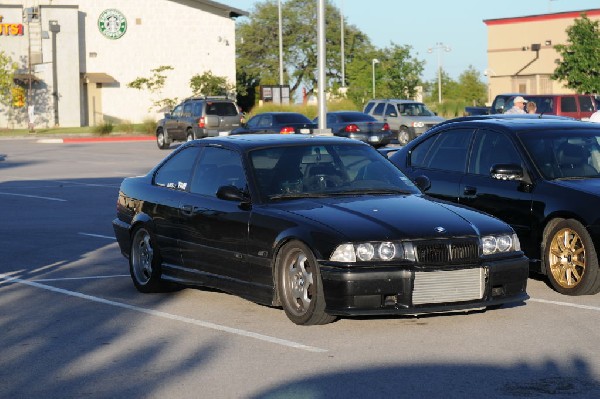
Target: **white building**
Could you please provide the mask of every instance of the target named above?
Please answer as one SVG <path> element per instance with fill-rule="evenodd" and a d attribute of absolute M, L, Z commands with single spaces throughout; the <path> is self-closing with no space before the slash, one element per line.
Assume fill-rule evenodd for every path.
<path fill-rule="evenodd" d="M 184 98 L 191 95 L 190 82 L 191 77 L 209 71 L 214 75 L 225 77 L 230 83 L 235 84 L 235 18 L 248 13 L 215 1 L 200 0 L 3 0 L 0 6 L 0 50 L 17 62 L 19 67 L 14 79 L 28 92 L 31 84 L 31 103 L 35 105 L 36 126 L 93 126 L 108 122 L 117 123 L 124 122 L 139 123 L 149 119 L 157 119 L 162 116 L 152 105 L 154 101 L 165 98 Z M 174 69 L 163 72 L 167 77 L 162 93 L 127 88 L 127 84 L 140 77 L 151 78 L 153 69 L 167 65 Z M 22 128 L 27 126 L 27 107 L 16 108 L 0 105 L 0 128 Z"/>

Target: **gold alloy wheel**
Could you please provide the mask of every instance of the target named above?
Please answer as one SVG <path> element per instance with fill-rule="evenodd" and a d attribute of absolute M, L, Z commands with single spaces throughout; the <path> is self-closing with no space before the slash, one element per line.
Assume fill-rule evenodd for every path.
<path fill-rule="evenodd" d="M 585 272 L 586 267 L 585 248 L 584 244 L 580 236 L 572 229 L 565 228 L 558 231 L 552 239 L 550 247 L 549 256 L 550 270 L 555 281 L 563 288 L 572 288 L 578 285 L 581 281 Z"/>

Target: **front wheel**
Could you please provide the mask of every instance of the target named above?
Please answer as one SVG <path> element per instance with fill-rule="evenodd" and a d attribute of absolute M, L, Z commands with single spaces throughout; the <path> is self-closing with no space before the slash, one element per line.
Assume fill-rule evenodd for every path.
<path fill-rule="evenodd" d="M 565 219 L 554 224 L 544 236 L 544 248 L 543 255 L 548 277 L 551 284 L 557 292 L 568 295 L 579 295 L 594 294 L 600 291 L 600 273 L 597 254 L 592 241 L 584 226 L 574 219 Z"/>
<path fill-rule="evenodd" d="M 283 246 L 276 259 L 277 289 L 283 308 L 288 318 L 297 325 L 313 325 L 326 324 L 334 321 L 336 317 L 325 313 L 325 302 L 320 272 L 315 258 L 310 249 L 303 243 L 296 241 L 291 241 Z"/>
<path fill-rule="evenodd" d="M 410 142 L 412 138 L 409 129 L 405 126 L 401 126 L 398 131 L 397 136 L 398 143 L 403 146 Z"/>
<path fill-rule="evenodd" d="M 129 254 L 130 274 L 133 282 L 137 290 L 144 293 L 160 292 L 165 290 L 166 284 L 161 278 L 160 262 L 160 255 L 156 246 L 153 237 L 148 229 L 144 227 L 139 227 L 134 231 Z"/>

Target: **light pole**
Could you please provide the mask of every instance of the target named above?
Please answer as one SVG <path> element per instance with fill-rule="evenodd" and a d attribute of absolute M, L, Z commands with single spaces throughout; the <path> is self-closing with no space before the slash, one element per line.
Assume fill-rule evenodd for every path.
<path fill-rule="evenodd" d="M 447 52 L 451 51 L 451 47 L 447 46 L 440 42 L 437 42 L 435 46 L 431 48 L 428 49 L 428 53 L 432 53 L 435 49 L 437 51 L 438 55 L 438 101 L 441 105 L 442 100 L 441 87 L 441 73 L 442 67 L 441 56 L 441 52 L 442 50 Z"/>
<path fill-rule="evenodd" d="M 284 79 L 283 74 L 283 51 L 282 28 L 282 17 L 281 0 L 278 0 L 278 24 L 279 46 L 279 78 L 280 90 L 282 90 L 283 83 Z"/>
<path fill-rule="evenodd" d="M 373 98 L 375 98 L 375 65 L 381 62 L 377 59 L 375 58 L 373 59 L 372 60 L 372 86 Z"/>
<path fill-rule="evenodd" d="M 341 50 L 340 48 L 341 56 L 341 87 L 345 89 L 345 47 L 344 40 L 345 42 L 344 35 L 344 22 L 343 9 L 344 4 L 343 0 L 342 0 L 340 12 L 341 37 Z"/>
<path fill-rule="evenodd" d="M 58 98 L 59 94 L 58 90 L 57 51 L 57 45 L 56 36 L 60 31 L 60 26 L 57 20 L 49 20 L 49 29 L 52 34 L 52 54 L 53 76 L 53 90 L 52 94 L 54 99 L 53 103 L 54 107 L 54 119 L 55 127 L 59 127 L 59 119 Z"/>

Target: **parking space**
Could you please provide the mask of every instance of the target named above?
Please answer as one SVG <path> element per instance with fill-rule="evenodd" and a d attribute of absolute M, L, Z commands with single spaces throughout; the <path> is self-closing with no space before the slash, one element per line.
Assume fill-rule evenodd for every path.
<path fill-rule="evenodd" d="M 184 289 L 169 293 L 145 295 L 136 291 L 129 277 L 127 260 L 120 254 L 111 226 L 119 183 L 123 177 L 145 173 L 169 152 L 158 150 L 154 142 L 63 144 L 40 144 L 28 140 L 0 141 L 0 345 L 0 397 L 111 397 L 209 397 L 228 398 L 251 397 L 455 397 L 557 397 L 600 398 L 600 296 L 566 297 L 551 290 L 542 279 L 530 278 L 528 292 L 531 298 L 525 303 L 490 311 L 414 317 L 378 317 L 344 318 L 327 326 L 299 327 L 289 321 L 282 310 L 258 305 L 231 295 L 208 289 Z"/>

